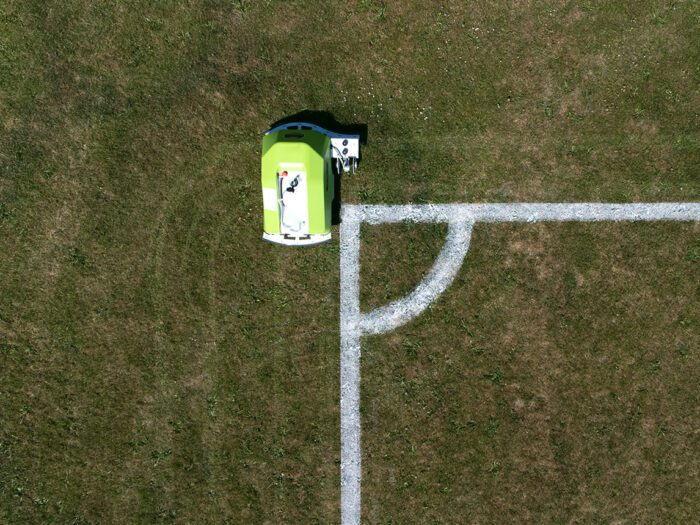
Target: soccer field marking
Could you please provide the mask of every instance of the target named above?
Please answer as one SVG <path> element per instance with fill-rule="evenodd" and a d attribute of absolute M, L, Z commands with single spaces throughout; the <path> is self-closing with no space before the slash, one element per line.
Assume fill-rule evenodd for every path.
<path fill-rule="evenodd" d="M 361 336 L 388 332 L 416 317 L 441 295 L 454 280 L 468 250 L 473 226 L 477 222 L 605 221 L 700 221 L 700 203 L 645 203 L 623 204 L 588 203 L 504 203 L 500 204 L 383 205 L 343 205 L 340 229 L 340 341 L 341 521 L 342 525 L 359 525 L 361 517 L 361 458 L 360 377 Z M 360 269 L 359 257 L 361 224 L 395 223 L 404 221 L 420 223 L 448 223 L 447 238 L 432 268 L 414 290 L 403 298 L 366 313 L 360 311 L 359 301 Z"/>
<path fill-rule="evenodd" d="M 447 236 L 442 248 L 431 269 L 413 291 L 404 297 L 387 305 L 375 309 L 368 313 L 360 313 L 358 330 L 364 335 L 378 334 L 390 331 L 402 325 L 416 317 L 441 295 L 453 281 L 462 265 L 463 260 L 468 250 L 473 226 L 473 222 L 461 221 L 449 221 Z"/>

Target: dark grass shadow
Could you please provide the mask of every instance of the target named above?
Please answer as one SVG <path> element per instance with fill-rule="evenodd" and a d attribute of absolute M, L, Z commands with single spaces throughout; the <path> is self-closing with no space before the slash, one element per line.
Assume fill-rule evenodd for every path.
<path fill-rule="evenodd" d="M 341 198 L 342 194 L 341 187 L 341 182 L 342 178 L 340 173 L 337 173 L 337 169 L 333 168 L 334 180 L 334 193 L 332 202 L 331 213 L 332 225 L 336 225 L 340 224 L 341 220 Z"/>
<path fill-rule="evenodd" d="M 275 122 L 270 126 L 271 128 L 288 123 L 295 122 L 304 122 L 316 125 L 333 132 L 347 134 L 360 135 L 360 144 L 367 145 L 368 129 L 367 124 L 344 124 L 338 121 L 330 112 L 314 110 L 304 110 L 281 119 Z M 332 225 L 340 224 L 340 215 L 342 188 L 342 178 L 341 173 L 338 173 L 333 162 L 334 186 L 334 194 L 332 204 Z M 358 166 L 362 160 L 362 150 L 361 148 Z"/>

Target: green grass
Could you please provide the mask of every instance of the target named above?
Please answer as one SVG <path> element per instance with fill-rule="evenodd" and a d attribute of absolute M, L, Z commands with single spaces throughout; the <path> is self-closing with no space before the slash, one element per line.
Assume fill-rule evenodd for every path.
<path fill-rule="evenodd" d="M 700 509 L 694 490 L 698 467 L 694 394 L 700 375 L 696 357 L 700 334 L 694 325 L 700 307 L 697 263 L 686 259 L 687 248 L 697 239 L 697 227 L 689 225 L 538 224 L 534 225 L 478 225 L 464 267 L 451 289 L 424 316 L 391 334 L 367 339 L 363 348 L 363 427 L 364 513 L 368 523 L 547 522 L 609 522 L 621 519 L 637 522 L 690 522 Z M 366 266 L 364 286 L 379 288 L 386 274 Z M 384 251 L 379 263 L 398 258 L 395 251 Z"/>
<path fill-rule="evenodd" d="M 305 109 L 330 111 L 340 122 L 368 124 L 369 136 L 358 175 L 343 179 L 343 202 L 658 201 L 699 200 L 700 6 L 694 1 L 488 3 L 244 1 L 39 2 L 7 0 L 0 10 L 0 523 L 330 523 L 338 521 L 338 243 L 305 250 L 284 249 L 261 243 L 260 134 L 274 121 Z M 460 508 L 474 508 L 473 521 L 497 522 L 516 513 L 533 521 L 686 521 L 697 514 L 697 414 L 692 411 L 697 374 L 697 228 L 690 225 L 479 226 L 460 281 L 426 316 L 393 335 L 368 341 L 364 367 L 365 517 L 368 522 L 463 521 Z M 410 290 L 439 248 L 444 228 L 364 229 L 362 306 L 377 306 Z M 408 250 L 405 270 L 385 258 L 385 248 Z"/>

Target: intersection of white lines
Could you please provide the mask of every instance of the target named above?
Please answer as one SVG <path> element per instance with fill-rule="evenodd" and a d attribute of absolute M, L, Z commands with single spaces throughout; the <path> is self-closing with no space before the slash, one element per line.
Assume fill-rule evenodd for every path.
<path fill-rule="evenodd" d="M 360 353 L 362 336 L 388 332 L 416 317 L 443 293 L 454 279 L 468 250 L 473 226 L 477 222 L 601 221 L 700 221 L 700 203 L 645 203 L 623 204 L 589 203 L 505 203 L 497 204 L 386 205 L 343 205 L 340 232 L 340 343 L 341 485 L 341 521 L 343 525 L 359 525 L 361 516 Z M 433 266 L 418 286 L 405 297 L 369 312 L 361 312 L 359 304 L 360 267 L 359 263 L 360 227 L 362 223 L 372 224 L 393 223 L 406 221 L 420 223 L 448 223 L 448 232 L 445 242 Z"/>

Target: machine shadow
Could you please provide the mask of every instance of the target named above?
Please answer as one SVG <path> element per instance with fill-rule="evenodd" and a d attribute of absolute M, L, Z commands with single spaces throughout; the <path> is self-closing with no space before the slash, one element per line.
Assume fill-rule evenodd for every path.
<path fill-rule="evenodd" d="M 336 119 L 333 114 L 327 111 L 309 110 L 304 110 L 281 119 L 273 123 L 270 127 L 273 128 L 280 125 L 295 122 L 304 122 L 316 125 L 333 132 L 345 134 L 352 134 L 360 136 L 360 144 L 367 145 L 368 128 L 367 124 L 343 124 Z M 334 181 L 334 192 L 332 206 L 332 225 L 338 225 L 341 221 L 340 214 L 342 189 L 341 174 L 333 167 Z M 357 163 L 358 165 L 362 162 L 362 149 Z"/>

